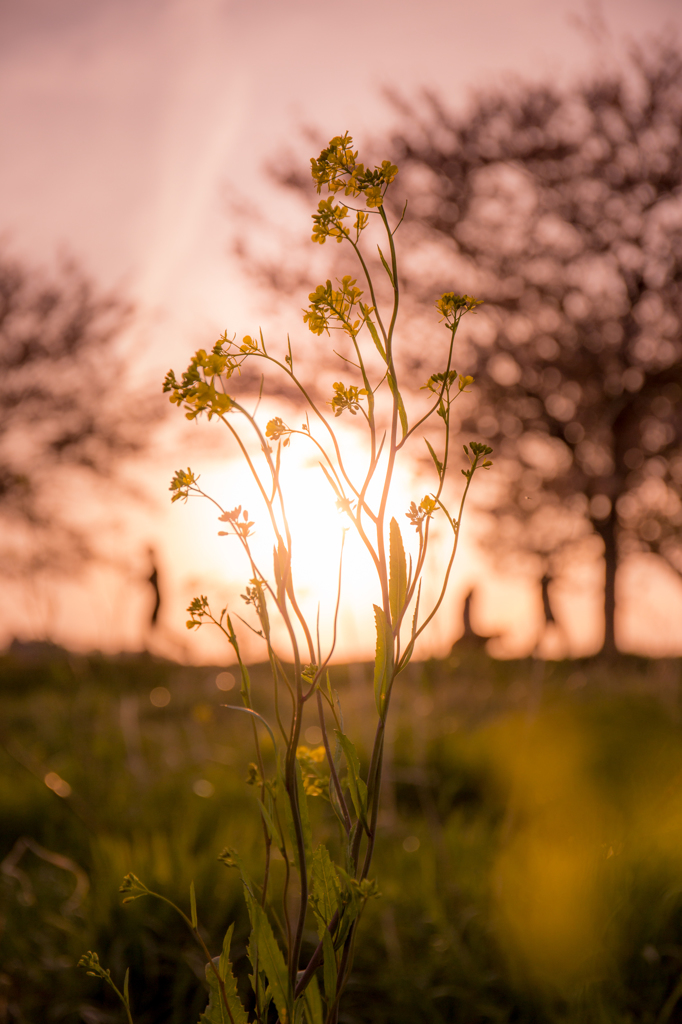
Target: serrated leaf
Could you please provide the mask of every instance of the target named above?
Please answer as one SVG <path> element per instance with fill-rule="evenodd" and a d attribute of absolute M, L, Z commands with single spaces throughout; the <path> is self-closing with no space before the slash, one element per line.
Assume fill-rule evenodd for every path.
<path fill-rule="evenodd" d="M 367 787 L 361 776 L 359 759 L 354 745 L 350 739 L 339 730 L 334 730 L 345 755 L 348 767 L 348 783 L 352 801 L 359 819 L 366 829 Z"/>
<path fill-rule="evenodd" d="M 427 439 L 425 438 L 425 442 L 434 463 L 436 467 L 439 477 L 442 478 L 443 473 L 443 469 L 442 464 L 437 457 L 433 448 Z"/>
<path fill-rule="evenodd" d="M 190 902 L 191 920 L 192 926 L 195 931 L 197 930 L 198 924 L 196 901 L 196 897 L 194 881 L 192 880 L 190 884 Z"/>
<path fill-rule="evenodd" d="M 392 620 L 395 626 L 405 602 L 407 590 L 407 570 L 405 552 L 400 529 L 396 519 L 392 518 L 390 522 L 389 535 L 389 561 L 390 565 L 389 586 L 389 596 Z"/>
<path fill-rule="evenodd" d="M 223 942 L 222 952 L 219 958 L 218 969 L 225 988 L 225 992 L 232 1017 L 232 1024 L 247 1024 L 248 1016 L 239 998 L 236 980 L 232 971 L 232 965 L 230 960 L 231 942 L 234 929 L 234 922 L 227 929 Z"/>
<path fill-rule="evenodd" d="M 312 863 L 312 889 L 311 902 L 318 924 L 318 935 L 322 938 L 325 931 L 338 907 L 340 890 L 337 874 L 327 849 L 325 845 L 321 843 L 314 851 Z"/>
<path fill-rule="evenodd" d="M 234 929 L 234 922 L 228 927 L 223 940 L 222 950 L 219 959 L 219 975 L 224 982 L 230 971 L 230 958 L 231 942 Z"/>
<path fill-rule="evenodd" d="M 283 954 L 276 941 L 268 918 L 248 887 L 244 886 L 245 897 L 252 927 L 250 950 L 255 946 L 258 956 L 259 967 L 266 975 L 271 993 L 281 1020 L 285 1017 L 291 1021 L 293 1008 L 288 974 Z"/>
<path fill-rule="evenodd" d="M 336 997 L 336 990 L 338 973 L 333 942 L 329 932 L 326 928 L 323 935 L 323 978 L 325 994 L 328 1005 L 332 1004 Z"/>
<path fill-rule="evenodd" d="M 237 993 L 236 981 L 230 969 L 229 960 L 227 964 L 227 973 L 224 978 L 222 974 L 223 955 L 213 958 L 213 963 L 221 975 L 225 987 L 229 1008 L 229 1012 L 225 1005 L 218 981 L 213 970 L 210 965 L 206 964 L 205 972 L 207 983 L 209 987 L 209 1001 L 206 1011 L 200 1015 L 199 1024 L 248 1024 L 248 1016 Z M 231 936 L 232 925 L 228 931 Z"/>
<path fill-rule="evenodd" d="M 385 698 L 390 658 L 392 654 L 392 634 L 388 627 L 385 614 L 381 607 L 373 605 L 375 615 L 376 635 L 377 633 L 374 669 L 374 686 L 375 700 L 378 713 L 383 718 L 385 707 Z"/>

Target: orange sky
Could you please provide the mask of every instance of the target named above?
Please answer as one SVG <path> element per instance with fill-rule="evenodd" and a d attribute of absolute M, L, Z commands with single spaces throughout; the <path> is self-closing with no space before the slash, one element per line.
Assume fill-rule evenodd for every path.
<path fill-rule="evenodd" d="M 283 149 L 308 155 L 298 129 L 309 124 L 327 136 L 349 129 L 359 142 L 389 129 L 393 116 L 380 94 L 382 85 L 395 86 L 410 97 L 421 85 L 435 88 L 451 104 L 465 103 L 470 90 L 501 82 L 508 75 L 566 80 L 594 65 L 595 49 L 573 23 L 589 8 L 567 0 L 373 2 L 349 0 L 343 5 L 277 0 L 24 0 L 0 6 L 0 231 L 15 252 L 48 265 L 59 250 L 71 252 L 106 285 L 123 284 L 141 304 L 141 326 L 135 338 L 142 373 L 155 382 L 171 364 L 181 369 L 196 345 L 211 343 L 216 328 L 246 332 L 258 322 L 259 297 L 228 252 L 232 228 L 226 197 L 258 201 L 266 215 L 277 202 L 276 191 L 262 171 L 264 161 Z M 191 657 L 218 657 L 218 647 L 184 635 L 182 605 L 192 582 L 201 590 L 230 573 L 227 563 L 216 568 L 214 526 L 204 512 L 165 507 L 167 481 L 186 455 L 168 449 L 143 471 L 146 482 L 164 504 L 162 513 L 135 512 L 133 530 L 110 536 L 108 545 L 125 545 L 131 568 L 125 578 L 97 574 L 88 584 L 13 601 L 4 608 L 0 645 L 16 632 L 26 635 L 48 631 L 61 642 L 112 649 L 144 643 L 139 624 L 147 598 L 142 582 L 146 569 L 139 556 L 150 536 L 158 545 L 167 580 L 166 639 L 157 641 L 165 651 Z M 599 60 L 616 60 L 625 39 L 682 27 L 680 0 L 609 0 L 598 7 L 613 39 Z M 537 601 L 521 580 L 492 587 L 479 607 L 479 628 L 506 632 L 506 653 L 533 645 Z M 670 616 L 670 625 L 654 640 L 635 602 L 623 620 L 628 645 L 673 650 L 678 606 L 667 576 L 648 573 L 645 559 L 628 570 L 640 595 Z M 573 650 L 588 650 L 599 642 L 594 615 L 597 577 L 577 585 L 572 598 L 581 633 L 573 638 Z M 478 571 L 476 557 L 465 558 L 449 609 L 436 634 L 435 651 L 448 650 L 465 583 Z M 369 654 L 371 631 L 350 616 L 344 657 Z M 200 469 L 201 457 L 195 446 L 192 460 Z"/>

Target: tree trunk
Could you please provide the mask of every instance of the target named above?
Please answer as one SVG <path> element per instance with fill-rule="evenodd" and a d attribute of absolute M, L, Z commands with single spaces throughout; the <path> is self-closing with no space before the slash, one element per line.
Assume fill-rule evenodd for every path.
<path fill-rule="evenodd" d="M 604 638 L 601 653 L 610 658 L 618 652 L 615 641 L 615 617 L 616 601 L 615 588 L 617 565 L 616 527 L 616 513 L 613 506 L 607 519 L 595 525 L 604 543 L 605 578 L 604 595 Z"/>

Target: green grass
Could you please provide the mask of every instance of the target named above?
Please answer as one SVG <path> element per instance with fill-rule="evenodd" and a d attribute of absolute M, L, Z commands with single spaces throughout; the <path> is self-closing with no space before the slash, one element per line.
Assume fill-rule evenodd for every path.
<path fill-rule="evenodd" d="M 680 664 L 624 658 L 609 667 L 597 661 L 554 665 L 492 661 L 477 651 L 465 651 L 452 659 L 412 666 L 400 680 L 388 742 L 385 790 L 375 870 L 383 896 L 370 904 L 362 927 L 355 971 L 343 1005 L 342 1020 L 382 1024 L 449 1022 L 656 1022 L 682 971 L 682 728 L 679 702 Z M 0 660 L 0 858 L 0 1019 L 30 1024 L 120 1021 L 122 1012 L 98 982 L 74 968 L 82 951 L 96 949 L 119 983 L 129 965 L 135 1024 L 194 1024 L 206 1000 L 201 957 L 184 925 L 162 904 L 144 899 L 122 908 L 117 886 L 128 870 L 186 908 L 190 881 L 195 880 L 200 918 L 211 949 L 218 953 L 224 927 L 236 918 L 235 956 L 243 956 L 247 925 L 236 874 L 216 861 L 222 846 L 233 845 L 247 857 L 260 857 L 258 818 L 253 790 L 244 783 L 251 752 L 249 723 L 218 705 L 234 698 L 215 689 L 215 669 L 181 667 L 149 659 L 76 658 L 58 654 L 43 661 Z M 345 714 L 360 734 L 373 702 L 368 666 L 333 671 Z M 77 875 L 26 850 L 13 868 L 11 855 L 20 836 L 68 859 L 91 887 L 77 907 L 71 899 Z M 73 792 L 61 799 L 42 781 L 49 771 L 67 781 Z M 168 707 L 154 708 L 148 693 L 162 685 L 173 695 Z M 272 710 L 260 691 L 267 674 L 254 667 L 254 691 L 265 714 Z M 212 783 L 213 795 L 202 799 L 192 788 L 199 779 Z M 333 830 L 325 804 L 318 806 L 319 825 Z M 682 1020 L 673 1005 L 668 1020 Z"/>

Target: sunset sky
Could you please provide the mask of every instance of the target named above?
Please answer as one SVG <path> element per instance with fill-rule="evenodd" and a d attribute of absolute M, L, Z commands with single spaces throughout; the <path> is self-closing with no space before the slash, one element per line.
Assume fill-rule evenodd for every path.
<path fill-rule="evenodd" d="M 480 0 L 476 2 L 347 0 L 345 5 L 261 0 L 0 0 L 0 233 L 11 252 L 48 267 L 61 252 L 71 254 L 106 287 L 122 287 L 136 299 L 141 313 L 133 339 L 138 379 L 156 383 L 170 364 L 181 370 L 196 346 L 212 344 L 216 329 L 243 332 L 256 328 L 261 298 L 229 249 L 236 233 L 234 206 L 257 203 L 266 217 L 278 207 L 278 192 L 263 168 L 279 154 L 309 156 L 301 129 L 309 126 L 325 138 L 348 129 L 361 144 L 388 132 L 396 117 L 381 94 L 387 86 L 411 98 L 424 86 L 436 90 L 450 106 L 464 106 L 471 92 L 516 77 L 567 82 L 600 63 L 617 62 L 631 40 L 672 30 L 682 38 L 682 5 L 676 0 L 609 0 L 589 6 L 570 0 Z M 46 635 L 81 648 L 139 648 L 145 642 L 177 658 L 219 658 L 214 642 L 185 636 L 183 606 L 190 590 L 205 590 L 230 576 L 229 558 L 216 564 L 215 520 L 205 511 L 167 506 L 166 488 L 173 471 L 190 456 L 166 448 L 142 474 L 159 510 L 137 509 L 107 544 L 127 546 L 125 575 L 96 571 L 88 580 L 5 604 L 0 645 L 15 635 Z M 479 609 L 479 627 L 507 635 L 499 653 L 515 653 L 533 646 L 538 600 L 526 584 L 508 580 L 489 585 Z M 639 649 L 671 650 L 682 603 L 669 580 L 638 563 L 627 569 L 641 598 L 660 604 L 665 624 L 654 642 L 635 604 L 626 609 L 628 644 Z M 148 542 L 156 545 L 167 594 L 162 637 L 149 640 L 140 629 L 148 602 L 143 555 Z M 588 573 L 571 598 L 580 627 L 571 649 L 586 652 L 599 643 L 592 607 L 598 607 L 598 576 Z M 443 654 L 453 641 L 463 590 L 481 570 L 476 555 L 465 557 L 433 650 Z M 372 637 L 362 616 L 347 609 L 345 657 L 368 656 Z M 602 19 L 610 38 L 598 48 L 585 25 Z M 213 448 L 207 474 L 220 487 L 220 475 Z M 244 577 L 225 585 L 236 598 Z M 191 459 L 200 469 L 200 447 L 194 444 Z M 302 210 L 299 235 L 307 228 Z"/>

